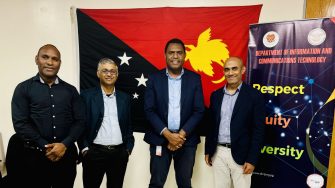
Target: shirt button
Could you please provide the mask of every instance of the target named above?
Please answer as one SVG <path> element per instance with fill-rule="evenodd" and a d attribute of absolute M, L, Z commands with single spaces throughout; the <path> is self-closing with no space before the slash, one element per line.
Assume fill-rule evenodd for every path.
<path fill-rule="evenodd" d="M 55 118 L 55 115 L 51 116 L 54 118 Z"/>
<path fill-rule="evenodd" d="M 56 136 L 54 136 L 54 139 L 56 139 Z"/>
<path fill-rule="evenodd" d="M 52 105 L 52 107 L 55 107 L 55 105 Z"/>
<path fill-rule="evenodd" d="M 53 95 L 50 96 L 53 97 Z"/>
<path fill-rule="evenodd" d="M 56 127 L 57 126 L 53 126 L 54 130 Z"/>

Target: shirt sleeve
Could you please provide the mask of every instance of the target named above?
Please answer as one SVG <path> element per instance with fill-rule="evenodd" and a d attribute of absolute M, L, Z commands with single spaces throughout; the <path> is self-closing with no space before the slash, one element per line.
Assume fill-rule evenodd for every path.
<path fill-rule="evenodd" d="M 74 88 L 71 102 L 72 110 L 73 122 L 68 135 L 62 142 L 66 147 L 67 147 L 76 142 L 83 132 L 85 128 L 85 106 L 79 94 L 75 88 Z"/>
<path fill-rule="evenodd" d="M 26 140 L 30 140 L 37 144 L 38 144 L 39 147 L 44 148 L 45 145 L 49 143 L 44 139 L 39 133 L 36 129 L 36 126 L 34 126 L 32 121 L 30 117 L 30 107 L 29 100 L 30 102 L 29 96 L 27 91 L 28 87 L 28 85 L 23 83 L 20 83 L 16 88 L 13 95 L 11 104 L 12 110 L 12 119 L 15 131 L 20 135 Z"/>

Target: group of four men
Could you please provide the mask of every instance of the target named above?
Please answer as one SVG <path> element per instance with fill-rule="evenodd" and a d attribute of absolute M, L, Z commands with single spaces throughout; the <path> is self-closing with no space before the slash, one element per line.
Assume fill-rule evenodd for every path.
<path fill-rule="evenodd" d="M 100 81 L 100 85 L 94 88 L 83 91 L 80 96 L 74 87 L 60 79 L 57 75 L 61 62 L 61 55 L 57 48 L 49 43 L 41 47 L 36 55 L 35 60 L 39 70 L 37 75 L 21 83 L 16 87 L 12 101 L 12 117 L 15 131 L 24 141 L 25 164 L 29 172 L 24 179 L 27 187 L 57 187 L 62 188 L 73 187 L 76 171 L 76 164 L 78 157 L 75 141 L 77 141 L 82 159 L 84 188 L 99 188 L 105 173 L 107 177 L 107 187 L 122 187 L 128 160 L 134 146 L 134 139 L 131 125 L 130 96 L 114 87 L 119 74 L 117 63 L 105 57 L 98 62 L 97 75 Z M 198 74 L 183 68 L 186 54 L 184 43 L 178 39 L 172 39 L 167 42 L 165 49 L 166 68 L 149 76 L 144 98 L 144 110 L 147 118 L 150 123 L 150 128 L 145 134 L 144 139 L 150 146 L 150 188 L 163 187 L 167 177 L 171 161 L 173 158 L 177 185 L 181 188 L 190 188 L 197 145 L 200 141 L 195 129 L 202 119 L 205 111 L 201 79 Z M 246 71 L 241 59 L 237 57 L 231 57 L 225 62 L 224 72 L 227 83 L 224 87 L 212 93 L 210 101 L 210 121 L 202 125 L 208 127 L 205 146 L 205 162 L 214 169 L 215 187 L 250 187 L 251 181 L 251 175 L 255 167 L 260 149 L 264 132 L 264 102 L 260 93 L 242 82 L 242 75 Z"/>

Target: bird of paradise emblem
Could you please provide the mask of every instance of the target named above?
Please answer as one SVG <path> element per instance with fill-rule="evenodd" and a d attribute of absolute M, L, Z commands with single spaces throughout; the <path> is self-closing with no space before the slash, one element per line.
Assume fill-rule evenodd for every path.
<path fill-rule="evenodd" d="M 213 78 L 214 72 L 212 64 L 215 63 L 219 64 L 222 68 L 224 66 L 224 62 L 229 58 L 229 52 L 225 43 L 223 43 L 221 39 L 211 39 L 211 28 L 207 29 L 198 36 L 197 46 L 190 44 L 184 46 L 187 48 L 186 53 L 186 60 L 190 60 L 189 61 L 193 69 L 198 72 L 202 72 L 207 75 Z M 213 83 L 217 84 L 223 82 L 225 79 L 224 75 L 223 77 L 217 80 L 212 80 Z"/>

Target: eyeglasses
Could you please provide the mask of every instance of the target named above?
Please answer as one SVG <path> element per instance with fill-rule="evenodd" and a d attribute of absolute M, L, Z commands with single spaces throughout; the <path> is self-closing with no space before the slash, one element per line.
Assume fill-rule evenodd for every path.
<path fill-rule="evenodd" d="M 114 69 L 109 69 L 111 70 L 106 69 L 102 69 L 101 71 L 100 69 L 100 72 L 106 75 L 109 73 L 112 75 L 117 75 L 118 73 L 118 71 Z"/>

